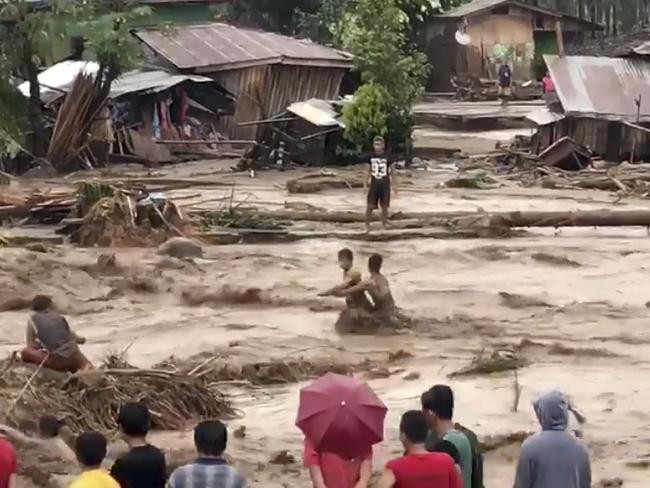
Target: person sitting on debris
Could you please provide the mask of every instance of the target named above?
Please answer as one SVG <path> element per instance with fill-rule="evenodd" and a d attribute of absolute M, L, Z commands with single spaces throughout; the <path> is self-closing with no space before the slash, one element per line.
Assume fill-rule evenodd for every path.
<path fill-rule="evenodd" d="M 588 449 L 567 430 L 569 417 L 569 403 L 563 394 L 558 391 L 551 391 L 540 396 L 533 404 L 534 409 L 542 429 L 540 432 L 530 437 L 523 443 L 517 467 L 514 488 L 553 488 L 557 487 L 570 488 L 591 488 L 591 469 Z"/>
<path fill-rule="evenodd" d="M 49 415 L 44 415 L 39 418 L 38 425 L 38 438 L 28 436 L 17 430 L 5 425 L 0 425 L 0 433 L 4 435 L 16 445 L 25 448 L 35 448 L 44 451 L 68 461 L 76 462 L 77 458 L 75 454 L 66 441 L 71 441 L 73 436 L 69 428 L 63 426 L 60 420 L 53 416 Z"/>
<path fill-rule="evenodd" d="M 424 448 L 428 430 L 426 418 L 421 411 L 413 410 L 403 414 L 400 424 L 400 439 L 406 451 L 403 457 L 388 462 L 385 470 L 378 484 L 378 488 L 462 488 L 462 479 L 457 471 L 453 460 L 448 454 L 440 452 L 429 452 Z"/>
<path fill-rule="evenodd" d="M 339 296 L 349 288 L 358 284 L 362 281 L 362 276 L 360 272 L 353 268 L 354 258 L 353 252 L 349 248 L 344 248 L 338 251 L 338 259 L 339 265 L 343 273 L 343 279 L 341 283 L 326 291 L 319 294 L 319 296 Z M 354 294 L 344 296 L 348 308 L 372 311 L 372 306 L 363 290 Z"/>
<path fill-rule="evenodd" d="M 119 484 L 106 471 L 101 468 L 102 463 L 106 455 L 107 449 L 107 443 L 106 439 L 102 434 L 95 432 L 86 432 L 79 435 L 75 443 L 75 448 L 76 456 L 82 471 L 81 475 L 71 483 L 70 488 L 119 488 Z"/>
<path fill-rule="evenodd" d="M 72 331 L 66 319 L 61 315 L 51 310 L 52 306 L 52 301 L 50 297 L 42 295 L 38 295 L 33 299 L 31 307 L 33 312 L 29 318 L 26 333 L 26 346 L 21 352 L 21 357 L 24 362 L 43 366 L 57 371 L 74 373 L 78 371 L 93 366 L 79 349 L 78 344 L 84 344 L 86 340 Z"/>
<path fill-rule="evenodd" d="M 197 425 L 194 431 L 194 444 L 199 458 L 193 463 L 177 468 L 170 477 L 166 488 L 246 488 L 246 481 L 223 457 L 227 444 L 227 428 L 223 423 L 217 420 L 205 421 Z"/>
<path fill-rule="evenodd" d="M 147 437 L 150 427 L 150 413 L 147 407 L 140 403 L 133 402 L 122 405 L 118 415 L 118 424 L 122 437 L 130 449 L 128 453 L 118 459 L 113 465 L 111 471 L 111 476 L 117 480 L 121 488 L 164 488 L 166 481 L 166 463 L 164 453 L 147 442 Z"/>

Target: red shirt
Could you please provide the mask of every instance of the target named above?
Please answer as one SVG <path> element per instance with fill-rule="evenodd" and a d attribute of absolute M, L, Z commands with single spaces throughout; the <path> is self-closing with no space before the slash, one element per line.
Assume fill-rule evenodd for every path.
<path fill-rule="evenodd" d="M 462 487 L 462 483 L 452 459 L 448 454 L 434 452 L 432 453 L 412 454 L 399 458 L 393 460 L 387 463 L 386 468 L 394 474 L 396 481 L 394 488 L 457 488 Z"/>
<path fill-rule="evenodd" d="M 14 448 L 7 440 L 0 438 L 0 488 L 8 488 L 11 476 L 15 474 L 17 469 L 16 454 Z"/>
<path fill-rule="evenodd" d="M 367 452 L 358 458 L 351 459 L 347 459 L 335 453 L 318 453 L 309 440 L 305 439 L 303 461 L 305 467 L 318 466 L 320 467 L 327 488 L 353 488 L 359 479 L 361 462 L 372 458 L 372 449 L 369 445 Z"/>

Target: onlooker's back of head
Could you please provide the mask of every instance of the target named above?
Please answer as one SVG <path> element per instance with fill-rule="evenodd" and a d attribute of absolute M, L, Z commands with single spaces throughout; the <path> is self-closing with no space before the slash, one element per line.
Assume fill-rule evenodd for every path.
<path fill-rule="evenodd" d="M 414 445 L 424 444 L 428 434 L 428 429 L 426 419 L 423 413 L 417 410 L 413 410 L 403 413 L 400 423 L 400 433 L 402 437 L 402 441 L 409 444 Z"/>
<path fill-rule="evenodd" d="M 32 310 L 36 312 L 44 312 L 48 310 L 52 307 L 52 300 L 50 296 L 44 295 L 36 295 L 33 299 L 31 305 Z"/>
<path fill-rule="evenodd" d="M 124 435 L 133 438 L 144 438 L 148 434 L 151 420 L 149 410 L 144 404 L 137 402 L 131 402 L 123 405 L 120 409 L 117 421 L 120 429 Z"/>
<path fill-rule="evenodd" d="M 440 419 L 445 420 L 450 420 L 453 418 L 454 402 L 454 397 L 453 392 L 449 386 L 445 385 L 436 385 L 421 395 L 422 408 L 427 411 L 433 414 Z"/>
<path fill-rule="evenodd" d="M 223 455 L 227 445 L 227 430 L 225 425 L 221 422 L 217 420 L 212 420 L 199 423 L 194 430 L 194 440 L 196 449 L 200 456 L 219 457 Z"/>
<path fill-rule="evenodd" d="M 569 418 L 568 401 L 561 392 L 555 390 L 543 394 L 538 397 L 533 404 L 534 409 L 543 430 L 563 431 L 567 429 Z"/>
<path fill-rule="evenodd" d="M 39 435 L 45 439 L 49 439 L 57 437 L 59 433 L 61 427 L 61 423 L 56 417 L 49 415 L 44 415 L 39 418 L 38 425 Z"/>
<path fill-rule="evenodd" d="M 79 435 L 75 443 L 75 452 L 80 465 L 85 468 L 96 468 L 100 467 L 106 455 L 107 449 L 107 443 L 105 438 L 102 434 L 95 432 L 86 432 Z"/>
<path fill-rule="evenodd" d="M 233 466 L 228 465 L 222 457 L 227 445 L 227 428 L 223 423 L 217 420 L 212 420 L 199 423 L 194 430 L 194 440 L 199 459 L 195 463 L 182 466 L 174 470 L 169 479 L 167 488 L 191 488 L 198 487 L 231 488 L 243 488 L 247 486 L 245 480 Z"/>

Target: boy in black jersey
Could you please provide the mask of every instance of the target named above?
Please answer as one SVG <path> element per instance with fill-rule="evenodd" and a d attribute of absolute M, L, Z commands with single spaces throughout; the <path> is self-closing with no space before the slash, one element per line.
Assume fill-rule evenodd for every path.
<path fill-rule="evenodd" d="M 365 158 L 365 162 L 369 165 L 369 170 L 367 182 L 368 190 L 367 197 L 366 228 L 369 232 L 373 211 L 379 207 L 381 208 L 382 216 L 382 223 L 385 229 L 388 223 L 388 210 L 390 205 L 391 191 L 391 186 L 393 187 L 393 191 L 397 192 L 397 187 L 394 173 L 392 168 L 393 160 L 391 156 L 386 150 L 384 138 L 380 136 L 376 136 L 373 141 L 374 152 L 369 156 Z"/>

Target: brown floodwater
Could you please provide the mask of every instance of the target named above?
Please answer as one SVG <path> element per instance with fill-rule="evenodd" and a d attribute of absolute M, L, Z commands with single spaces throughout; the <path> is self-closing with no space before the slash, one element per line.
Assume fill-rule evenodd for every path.
<path fill-rule="evenodd" d="M 138 366 L 147 367 L 172 355 L 182 358 L 206 351 L 219 351 L 238 362 L 273 358 L 334 356 L 353 363 L 366 358 L 383 360 L 388 352 L 403 349 L 415 357 L 388 367 L 399 371 L 386 378 L 367 380 L 389 407 L 385 442 L 376 449 L 375 469 L 400 451 L 396 429 L 402 412 L 419 406 L 419 394 L 437 382 L 453 386 L 457 400 L 456 418 L 483 436 L 537 430 L 531 400 L 542 391 L 556 387 L 567 393 L 586 416 L 585 438 L 592 453 L 594 480 L 621 477 L 629 488 L 647 486 L 646 471 L 629 464 L 649 460 L 650 432 L 650 387 L 646 381 L 650 366 L 650 330 L 647 310 L 650 244 L 646 229 L 585 229 L 539 230 L 525 237 L 506 239 L 441 240 L 423 239 L 377 243 L 315 239 L 286 244 L 210 246 L 195 265 L 170 270 L 153 249 L 111 249 L 125 272 L 117 276 L 93 276 L 86 271 L 103 250 L 61 246 L 46 255 L 19 249 L 0 250 L 0 289 L 3 293 L 51 293 L 77 331 L 89 339 L 84 349 L 93 361 L 128 347 L 128 361 Z M 230 452 L 258 486 L 293 486 L 307 479 L 299 464 L 301 437 L 294 424 L 299 384 L 260 389 L 227 387 L 240 414 L 230 427 L 246 426 L 246 439 L 232 439 Z M 344 245 L 354 250 L 361 270 L 369 254 L 380 251 L 385 257 L 384 270 L 399 306 L 425 324 L 418 332 L 389 337 L 340 337 L 332 330 L 338 311 L 315 312 L 308 309 L 318 292 L 338 282 L 336 251 Z M 614 197 L 604 192 L 524 189 L 511 184 L 495 190 L 449 190 L 438 185 L 454 171 L 444 164 L 433 171 L 421 171 L 404 178 L 403 190 L 394 202 L 395 209 L 414 211 L 487 210 L 568 210 L 612 208 Z M 285 202 L 303 202 L 328 209 L 362 210 L 363 190 L 331 190 L 319 195 L 287 195 L 282 182 L 301 172 L 259 173 L 254 180 L 242 174 L 218 174 L 218 163 L 200 163 L 165 169 L 163 175 L 236 183 L 236 197 L 264 208 L 281 208 Z M 449 379 L 448 374 L 466 365 L 479 351 L 519 345 L 524 338 L 536 343 L 522 351 L 532 364 L 518 371 L 523 389 L 518 411 L 513 413 L 513 373 Z M 224 286 L 259 287 L 279 302 L 259 305 L 186 306 L 179 296 L 192 286 L 216 290 Z M 487 487 L 511 486 L 518 448 L 515 444 L 489 453 L 486 460 Z M 0 352 L 6 353 L 22 346 L 26 312 L 0 313 Z M 203 186 L 168 192 L 186 205 L 215 206 L 202 201 L 226 196 L 228 188 Z M 121 296 L 108 299 L 110 290 L 119 286 L 124 274 L 148 278 L 156 285 L 156 292 L 140 293 L 129 289 Z M 191 435 L 186 432 L 156 433 L 156 441 L 173 448 L 191 448 Z M 273 453 L 287 449 L 299 462 L 285 466 L 267 465 Z M 499 292 L 522 295 L 546 305 L 505 303 Z M 650 202 L 624 199 L 615 208 L 647 209 Z M 563 355 L 551 353 L 555 342 L 574 349 Z M 421 374 L 415 381 L 403 379 L 410 371 Z M 339 305 L 337 299 L 322 299 L 323 304 Z"/>

